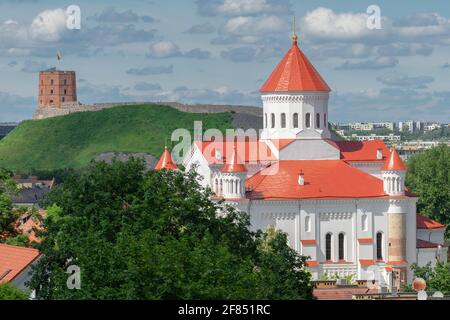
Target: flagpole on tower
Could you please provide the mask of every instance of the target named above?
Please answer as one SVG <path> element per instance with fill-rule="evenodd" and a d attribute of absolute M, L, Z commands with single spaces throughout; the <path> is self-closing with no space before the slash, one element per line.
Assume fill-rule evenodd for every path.
<path fill-rule="evenodd" d="M 56 67 L 57 71 L 60 67 L 60 61 L 62 58 L 62 54 L 60 50 L 57 50 L 56 55 L 57 64 Z"/>

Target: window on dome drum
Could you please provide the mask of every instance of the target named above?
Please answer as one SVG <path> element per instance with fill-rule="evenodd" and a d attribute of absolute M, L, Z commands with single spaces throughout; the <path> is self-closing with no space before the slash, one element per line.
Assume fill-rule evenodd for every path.
<path fill-rule="evenodd" d="M 286 115 L 285 113 L 281 113 L 281 128 L 286 128 Z"/>
<path fill-rule="evenodd" d="M 311 232 L 311 220 L 310 216 L 306 216 L 305 219 L 305 232 Z"/>
<path fill-rule="evenodd" d="M 293 128 L 298 128 L 298 113 L 294 113 L 293 116 Z"/>
<path fill-rule="evenodd" d="M 316 115 L 316 128 L 320 128 L 320 115 L 318 112 Z"/>
<path fill-rule="evenodd" d="M 345 250 L 344 252 L 345 237 L 344 233 L 340 233 L 338 237 L 338 248 L 339 260 L 344 260 L 345 258 L 345 254 L 344 256 Z"/>
<path fill-rule="evenodd" d="M 273 112 L 271 115 L 271 128 L 275 128 L 275 115 Z"/>
<path fill-rule="evenodd" d="M 327 234 L 326 235 L 325 243 L 326 247 L 326 260 L 329 261 L 331 260 L 331 241 L 332 235 L 329 233 Z"/>
<path fill-rule="evenodd" d="M 54 80 L 52 78 L 50 82 L 51 82 L 51 86 L 52 85 L 54 84 Z"/>
<path fill-rule="evenodd" d="M 328 115 L 324 114 L 324 128 L 327 128 L 328 126 L 327 120 L 327 116 Z"/>
<path fill-rule="evenodd" d="M 62 102 L 65 102 L 65 97 L 62 97 Z"/>
<path fill-rule="evenodd" d="M 311 115 L 310 113 L 306 113 L 305 118 L 305 124 L 306 128 L 310 128 L 311 126 Z"/>
<path fill-rule="evenodd" d="M 361 219 L 361 228 L 363 231 L 367 231 L 368 229 L 368 219 L 367 215 L 364 214 Z"/>
<path fill-rule="evenodd" d="M 383 236 L 381 232 L 378 232 L 376 235 L 376 250 L 377 260 L 383 260 L 382 247 L 382 238 Z"/>
<path fill-rule="evenodd" d="M 269 127 L 268 126 L 267 119 L 267 113 L 265 113 L 265 128 Z"/>

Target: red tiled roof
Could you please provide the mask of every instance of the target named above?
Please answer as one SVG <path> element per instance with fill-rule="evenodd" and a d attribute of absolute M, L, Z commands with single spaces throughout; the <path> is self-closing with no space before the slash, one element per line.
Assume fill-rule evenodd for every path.
<path fill-rule="evenodd" d="M 229 160 L 225 164 L 222 169 L 222 172 L 245 172 L 247 171 L 245 166 L 238 157 L 236 149 L 236 146 L 233 146 L 233 151 Z"/>
<path fill-rule="evenodd" d="M 382 197 L 386 196 L 383 190 L 383 181 L 372 176 L 351 166 L 345 162 L 340 160 L 290 160 L 288 161 L 280 161 L 260 171 L 248 179 L 246 184 L 248 191 L 247 198 L 254 199 L 297 199 L 320 198 L 361 198 Z M 298 174 L 300 170 L 304 173 L 305 185 L 298 185 Z"/>
<path fill-rule="evenodd" d="M 306 263 L 308 267 L 316 267 L 318 266 L 318 262 L 314 260 L 307 260 Z"/>
<path fill-rule="evenodd" d="M 416 244 L 416 248 L 436 248 L 440 245 L 439 244 L 423 240 L 419 239 L 417 239 Z"/>
<path fill-rule="evenodd" d="M 167 147 L 168 146 L 166 146 L 164 151 L 158 162 L 155 167 L 156 170 L 160 170 L 165 169 L 170 170 L 177 169 L 177 165 L 174 163 L 171 155 Z"/>
<path fill-rule="evenodd" d="M 297 139 L 273 139 L 271 140 L 274 146 L 279 150 L 283 149 L 284 148 L 291 143 Z"/>
<path fill-rule="evenodd" d="M 326 288 L 314 289 L 312 294 L 319 300 L 351 300 L 354 293 L 355 294 L 369 294 L 378 293 L 378 289 L 372 289 L 366 288 L 356 287 L 354 288 L 336 288 L 330 289 Z"/>
<path fill-rule="evenodd" d="M 40 243 L 41 239 L 37 237 L 35 230 L 42 231 L 43 227 L 40 220 L 38 218 L 32 217 L 30 213 L 29 213 L 22 215 L 16 222 L 16 230 L 21 233 L 27 236 L 29 241 L 29 242 L 33 242 Z M 43 208 L 39 210 L 39 214 L 42 218 L 46 216 L 46 212 Z M 25 220 L 25 222 L 21 223 L 22 220 Z"/>
<path fill-rule="evenodd" d="M 303 245 L 314 245 L 316 244 L 316 240 L 300 240 Z"/>
<path fill-rule="evenodd" d="M 277 160 L 266 143 L 262 141 L 236 141 L 238 142 L 230 141 L 195 141 L 195 143 L 202 153 L 206 160 L 210 164 L 221 164 L 226 162 L 231 156 L 233 152 L 233 147 L 236 146 L 237 152 L 241 161 L 245 163 L 271 162 Z M 221 159 L 216 158 L 216 154 L 219 150 L 221 153 Z"/>
<path fill-rule="evenodd" d="M 347 161 L 384 161 L 384 159 L 387 159 L 390 154 L 389 150 L 385 144 L 382 140 L 375 140 L 371 141 L 335 141 L 341 152 L 341 159 Z M 377 159 L 377 150 L 381 148 L 383 159 Z"/>
<path fill-rule="evenodd" d="M 373 243 L 373 239 L 371 238 L 360 238 L 358 239 L 357 239 L 360 244 L 371 244 Z"/>
<path fill-rule="evenodd" d="M 389 266 L 386 266 L 385 269 L 387 272 L 392 272 L 393 270 L 393 268 Z"/>
<path fill-rule="evenodd" d="M 381 169 L 385 171 L 390 170 L 406 170 L 406 167 L 402 160 L 395 149 L 396 148 L 392 148 L 389 158 L 385 162 Z"/>
<path fill-rule="evenodd" d="M 419 229 L 436 229 L 445 228 L 445 225 L 442 224 L 436 221 L 417 213 L 416 216 L 416 228 Z"/>
<path fill-rule="evenodd" d="M 359 261 L 362 266 L 369 266 L 374 264 L 374 260 L 372 259 L 360 259 Z"/>
<path fill-rule="evenodd" d="M 0 283 L 3 283 L 11 281 L 34 261 L 38 258 L 40 252 L 36 249 L 32 248 L 21 247 L 3 244 L 0 244 L 0 278 L 1 276 Z"/>
<path fill-rule="evenodd" d="M 318 91 L 329 92 L 331 91 L 329 87 L 308 59 L 298 47 L 296 41 L 294 41 L 292 46 L 261 88 L 259 92 L 276 92 L 299 91 Z"/>

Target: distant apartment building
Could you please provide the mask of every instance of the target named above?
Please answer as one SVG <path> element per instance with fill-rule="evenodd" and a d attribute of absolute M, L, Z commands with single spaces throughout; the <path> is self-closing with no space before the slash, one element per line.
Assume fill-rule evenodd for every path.
<path fill-rule="evenodd" d="M 359 131 L 371 131 L 375 129 L 384 129 L 382 128 L 388 129 L 393 131 L 394 130 L 396 126 L 394 122 L 357 122 L 353 123 L 350 123 L 348 127 L 352 130 Z"/>
<path fill-rule="evenodd" d="M 433 131 L 433 130 L 441 128 L 441 124 L 435 123 L 428 123 L 424 125 L 423 130 L 424 131 Z"/>
<path fill-rule="evenodd" d="M 352 140 L 363 141 L 383 140 L 384 141 L 400 141 L 402 136 L 393 134 L 385 135 L 378 135 L 374 134 L 368 135 L 362 135 L 352 134 L 350 137 Z"/>
<path fill-rule="evenodd" d="M 374 123 L 366 122 L 358 122 L 354 123 L 350 123 L 349 125 L 350 129 L 357 131 L 371 131 L 374 129 L 373 124 Z"/>
<path fill-rule="evenodd" d="M 403 142 L 401 143 L 396 145 L 396 149 L 403 160 L 407 159 L 412 155 L 423 152 L 424 151 L 444 143 L 445 142 L 433 141 L 423 141 L 417 140 L 419 141 L 411 141 Z M 445 143 L 450 146 L 450 142 Z"/>

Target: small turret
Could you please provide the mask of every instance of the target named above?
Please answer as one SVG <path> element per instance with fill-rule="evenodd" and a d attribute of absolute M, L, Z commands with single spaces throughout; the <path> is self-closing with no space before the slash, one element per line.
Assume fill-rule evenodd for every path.
<path fill-rule="evenodd" d="M 392 148 L 390 155 L 384 164 L 381 169 L 382 173 L 384 192 L 389 195 L 396 196 L 400 195 L 404 195 L 405 191 L 405 181 L 406 167 L 402 160 L 395 149 L 396 148 Z"/>
<path fill-rule="evenodd" d="M 155 170 L 160 170 L 164 169 L 169 170 L 174 170 L 178 169 L 177 165 L 174 163 L 172 158 L 171 154 L 168 149 L 166 145 L 165 148 L 165 149 L 158 162 L 155 167 Z"/>
<path fill-rule="evenodd" d="M 237 155 L 236 146 L 233 146 L 233 151 L 229 160 L 228 158 L 221 171 L 221 178 L 223 186 L 222 195 L 225 198 L 245 198 L 245 187 L 247 172 L 245 165 L 241 162 L 239 160 Z"/>

